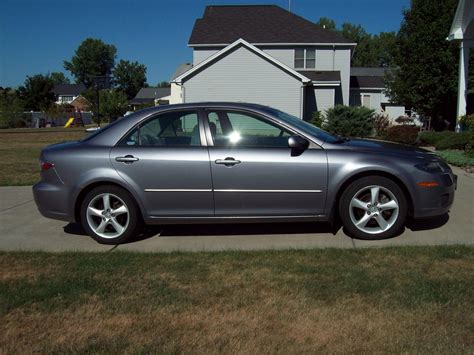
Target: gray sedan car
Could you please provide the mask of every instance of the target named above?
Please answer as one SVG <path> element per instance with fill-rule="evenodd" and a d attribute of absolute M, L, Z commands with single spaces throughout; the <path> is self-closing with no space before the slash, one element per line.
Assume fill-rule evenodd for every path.
<path fill-rule="evenodd" d="M 42 180 L 33 187 L 36 204 L 43 215 L 55 219 L 81 222 L 87 233 L 100 243 L 118 244 L 137 234 L 144 224 L 329 221 L 339 219 L 350 236 L 366 239 L 379 239 L 394 236 L 401 232 L 407 217 L 424 218 L 445 214 L 453 203 L 456 179 L 448 165 L 435 155 L 414 147 L 373 140 L 347 139 L 333 136 L 302 120 L 272 108 L 253 104 L 229 103 L 199 103 L 164 106 L 146 109 L 130 115 L 111 124 L 80 141 L 56 144 L 43 149 L 40 159 Z"/>

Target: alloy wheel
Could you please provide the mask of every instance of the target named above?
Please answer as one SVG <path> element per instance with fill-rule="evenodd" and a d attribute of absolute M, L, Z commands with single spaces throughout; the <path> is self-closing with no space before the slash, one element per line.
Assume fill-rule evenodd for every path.
<path fill-rule="evenodd" d="M 94 197 L 88 204 L 86 214 L 87 222 L 90 228 L 100 237 L 108 239 L 116 238 L 122 235 L 126 230 L 130 221 L 130 215 L 128 207 L 122 199 L 115 195 L 110 193 L 103 193 Z"/>

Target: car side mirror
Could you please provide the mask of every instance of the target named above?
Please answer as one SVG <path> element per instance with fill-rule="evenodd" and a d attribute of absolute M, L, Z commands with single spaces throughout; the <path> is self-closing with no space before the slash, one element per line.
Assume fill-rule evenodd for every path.
<path fill-rule="evenodd" d="M 288 137 L 288 144 L 289 148 L 302 151 L 307 149 L 309 145 L 309 141 L 308 141 L 300 136 L 296 135 L 295 135 Z"/>

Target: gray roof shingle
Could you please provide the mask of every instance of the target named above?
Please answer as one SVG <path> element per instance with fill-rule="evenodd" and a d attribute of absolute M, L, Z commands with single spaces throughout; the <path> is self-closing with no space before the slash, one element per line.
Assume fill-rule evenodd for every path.
<path fill-rule="evenodd" d="M 297 72 L 305 76 L 309 79 L 313 81 L 339 81 L 341 80 L 340 73 L 339 71 L 310 71 L 307 70 L 303 71 L 299 71 Z"/>
<path fill-rule="evenodd" d="M 139 92 L 137 94 L 134 99 L 147 99 L 152 100 L 161 98 L 170 95 L 171 91 L 171 87 L 158 88 L 152 87 L 148 87 L 150 88 L 141 88 Z"/>
<path fill-rule="evenodd" d="M 80 83 L 78 84 L 56 84 L 53 89 L 53 93 L 56 95 L 73 96 L 77 96 L 84 92 L 86 90 L 86 86 L 84 84 Z"/>
<path fill-rule="evenodd" d="M 196 20 L 189 42 L 190 46 L 202 44 L 229 44 L 241 38 L 253 44 L 272 43 L 354 43 L 335 31 L 325 29 L 306 19 L 275 5 L 226 5 L 222 6 L 206 6 L 203 18 Z"/>

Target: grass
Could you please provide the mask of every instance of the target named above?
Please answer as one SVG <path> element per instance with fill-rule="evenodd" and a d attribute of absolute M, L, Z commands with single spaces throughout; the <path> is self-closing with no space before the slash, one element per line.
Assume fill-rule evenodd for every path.
<path fill-rule="evenodd" d="M 474 157 L 467 155 L 464 151 L 460 150 L 443 150 L 439 151 L 436 151 L 436 155 L 437 154 L 443 158 L 448 163 L 453 165 L 462 167 L 467 166 L 474 166 Z"/>
<path fill-rule="evenodd" d="M 274 353 L 351 352 L 472 353 L 474 349 L 474 247 L 453 246 L 449 247 L 413 247 L 359 250 L 330 250 L 147 254 L 119 252 L 106 253 L 63 253 L 57 254 L 18 252 L 0 254 L 0 353 L 24 352 L 61 353 L 73 352 L 128 353 Z"/>
<path fill-rule="evenodd" d="M 0 186 L 27 185 L 31 185 L 35 183 L 39 180 L 39 166 L 38 161 L 41 149 L 48 145 L 64 141 L 73 140 L 77 140 L 85 136 L 85 132 L 84 128 L 47 128 L 43 129 L 16 129 L 0 130 L 0 153 L 2 157 L 2 168 L 0 172 Z"/>

